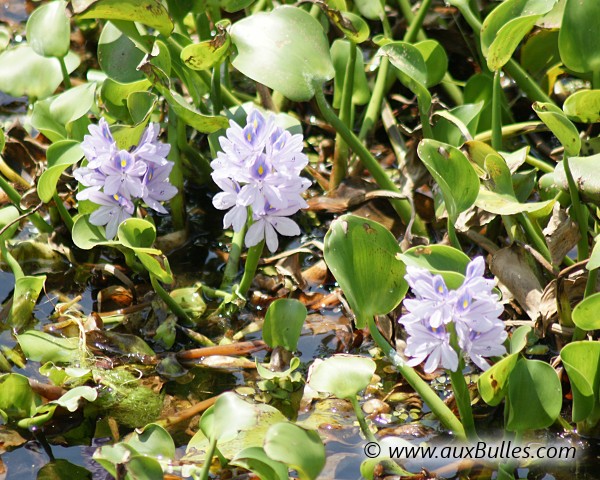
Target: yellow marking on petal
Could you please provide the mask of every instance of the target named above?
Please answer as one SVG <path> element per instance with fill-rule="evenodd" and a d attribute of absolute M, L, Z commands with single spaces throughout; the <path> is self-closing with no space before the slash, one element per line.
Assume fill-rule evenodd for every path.
<path fill-rule="evenodd" d="M 256 129 L 258 125 L 258 122 L 256 118 L 253 122 L 253 126 L 255 130 Z"/>
<path fill-rule="evenodd" d="M 252 137 L 251 133 L 248 133 L 247 136 L 247 141 L 250 142 L 252 138 Z"/>
<path fill-rule="evenodd" d="M 264 168 L 261 164 L 258 168 L 258 173 L 261 177 L 262 176 L 264 172 Z"/>
<path fill-rule="evenodd" d="M 464 299 L 463 302 L 463 308 L 467 308 L 469 305 L 469 301 L 466 299 Z"/>
<path fill-rule="evenodd" d="M 119 199 L 120 198 L 118 194 L 114 194 L 113 197 L 117 202 Z"/>
<path fill-rule="evenodd" d="M 121 167 L 126 167 L 127 165 L 127 160 L 123 159 L 121 161 Z"/>
<path fill-rule="evenodd" d="M 439 293 L 443 293 L 444 290 L 442 285 L 439 285 L 438 287 L 438 291 Z"/>

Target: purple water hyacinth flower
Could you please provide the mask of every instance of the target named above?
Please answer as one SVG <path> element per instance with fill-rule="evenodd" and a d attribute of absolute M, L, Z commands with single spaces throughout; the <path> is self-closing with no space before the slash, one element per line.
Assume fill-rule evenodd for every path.
<path fill-rule="evenodd" d="M 106 238 L 110 240 L 115 237 L 119 225 L 125 220 L 133 215 L 134 210 L 134 206 L 131 200 L 117 194 L 110 196 L 98 191 L 94 191 L 89 194 L 89 200 L 101 206 L 90 215 L 89 220 L 91 224 L 99 226 L 106 226 Z"/>
<path fill-rule="evenodd" d="M 439 366 L 452 370 L 458 369 L 458 364 L 450 360 L 453 356 L 449 354 L 451 331 L 455 330 L 460 350 L 478 366 L 484 370 L 490 367 L 484 358 L 501 355 L 507 352 L 503 344 L 507 337 L 503 323 L 499 318 L 504 310 L 497 295 L 493 293 L 493 280 L 484 278 L 485 263 L 482 257 L 477 257 L 468 264 L 464 283 L 456 290 L 449 290 L 442 277 L 423 269 L 409 266 L 405 277 L 415 296 L 415 299 L 406 299 L 403 304 L 408 312 L 399 319 L 408 334 L 406 354 L 410 357 L 409 364 L 416 365 L 426 360 L 425 369 L 428 373 Z"/>
<path fill-rule="evenodd" d="M 146 172 L 142 181 L 143 187 L 143 192 L 141 196 L 142 200 L 151 208 L 160 213 L 166 214 L 167 210 L 162 206 L 161 202 L 169 200 L 177 194 L 177 188 L 170 184 L 168 180 L 171 171 L 173 167 L 173 162 L 167 162 L 162 165 L 156 165 L 148 164 Z"/>
<path fill-rule="evenodd" d="M 145 130 L 138 145 L 127 151 L 118 148 L 105 120 L 101 118 L 98 125 L 89 127 L 90 134 L 85 136 L 81 145 L 88 160 L 87 166 L 74 170 L 74 177 L 86 188 L 77 194 L 78 200 L 89 200 L 101 206 L 90 215 L 90 222 L 95 225 L 106 226 L 106 235 L 109 240 L 115 236 L 119 225 L 123 220 L 133 215 L 135 208 L 133 201 L 139 199 L 145 202 L 148 207 L 160 213 L 168 213 L 161 202 L 169 200 L 177 194 L 177 190 L 169 181 L 169 176 L 174 164 L 166 159 L 171 147 L 158 141 L 159 128 L 158 124 L 150 124 Z"/>
<path fill-rule="evenodd" d="M 452 347 L 450 343 L 450 334 L 446 329 L 444 325 L 434 328 L 426 322 L 417 322 L 406 325 L 406 330 L 409 335 L 405 352 L 406 355 L 411 357 L 407 364 L 411 366 L 419 365 L 425 361 L 424 370 L 428 374 L 440 367 L 454 371 L 458 368 L 459 361 L 457 353 Z"/>
<path fill-rule="evenodd" d="M 106 161 L 110 160 L 117 150 L 116 143 L 113 137 L 106 120 L 101 118 L 98 125 L 90 125 L 88 128 L 90 134 L 84 136 L 81 147 L 88 161 L 88 168 L 95 169 L 99 167 Z"/>
<path fill-rule="evenodd" d="M 243 128 L 231 121 L 225 136 L 219 139 L 222 150 L 211 163 L 213 180 L 223 191 L 213 197 L 213 205 L 220 210 L 230 210 L 224 217 L 224 228 L 231 226 L 237 232 L 243 229 L 250 211 L 253 222 L 245 237 L 246 247 L 254 246 L 264 239 L 270 251 L 275 251 L 278 246 L 278 234 L 291 236 L 300 234 L 299 226 L 287 217 L 306 207 L 302 194 L 310 185 L 310 181 L 300 176 L 309 159 L 302 153 L 303 145 L 302 135 L 293 135 L 274 124 L 274 116 L 265 116 L 258 110 L 252 110 L 247 117 L 247 123 Z"/>

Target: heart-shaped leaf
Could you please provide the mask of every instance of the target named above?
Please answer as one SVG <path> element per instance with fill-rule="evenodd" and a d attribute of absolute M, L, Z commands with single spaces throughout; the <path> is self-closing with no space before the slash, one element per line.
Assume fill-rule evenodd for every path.
<path fill-rule="evenodd" d="M 268 308 L 263 326 L 263 340 L 272 348 L 280 346 L 289 351 L 295 351 L 302 328 L 307 315 L 307 310 L 303 303 L 294 299 L 277 299 Z"/>
<path fill-rule="evenodd" d="M 559 35 L 559 50 L 562 61 L 567 68 L 579 73 L 594 72 L 600 71 L 600 36 L 596 35 L 597 21 L 600 16 L 600 2 L 594 1 L 566 0 Z"/>
<path fill-rule="evenodd" d="M 396 256 L 401 252 L 397 241 L 386 228 L 374 221 L 351 215 L 344 215 L 333 222 L 325 237 L 324 259 L 343 291 L 356 317 L 357 328 L 365 328 L 367 318 L 379 314 L 386 314 L 398 305 L 409 287 L 404 279 L 405 266 Z"/>
<path fill-rule="evenodd" d="M 581 90 L 569 96 L 563 106 L 564 111 L 567 116 L 577 122 L 586 123 L 596 123 L 600 122 L 600 90 Z"/>
<path fill-rule="evenodd" d="M 580 422 L 586 419 L 598 405 L 600 392 L 600 343 L 588 341 L 576 341 L 564 346 L 560 354 L 561 359 L 569 378 L 573 394 L 573 401 L 572 418 L 574 422 Z"/>
<path fill-rule="evenodd" d="M 572 312 L 572 319 L 576 326 L 583 330 L 588 331 L 600 329 L 600 317 L 597 315 L 600 308 L 600 292 L 588 296 L 575 306 Z"/>
<path fill-rule="evenodd" d="M 247 17 L 235 23 L 230 30 L 232 40 L 238 52 L 232 63 L 236 69 L 252 79 L 282 93 L 286 97 L 295 101 L 308 101 L 314 96 L 315 88 L 320 88 L 323 83 L 333 78 L 335 72 L 330 58 L 328 43 L 320 23 L 302 9 L 290 6 L 282 6 L 267 13 L 260 12 Z"/>
<path fill-rule="evenodd" d="M 335 396 L 342 399 L 355 399 L 357 394 L 368 386 L 375 372 L 376 366 L 375 362 L 370 358 L 351 355 L 338 354 L 332 356 L 325 360 L 317 359 L 311 366 L 307 382 L 315 391 L 330 393 Z"/>
<path fill-rule="evenodd" d="M 511 373 L 517 363 L 518 358 L 518 354 L 514 353 L 499 361 L 490 368 L 481 374 L 478 380 L 478 390 L 483 400 L 488 404 L 492 406 L 499 405 L 503 398 L 505 397 L 508 385 L 508 381 Z"/>
<path fill-rule="evenodd" d="M 55 57 L 62 58 L 66 56 L 69 51 L 70 41 L 70 23 L 65 11 L 67 2 L 60 0 L 55 0 L 42 5 L 34 10 L 27 22 L 26 29 L 26 34 L 28 43 L 37 54 L 46 57 Z"/>

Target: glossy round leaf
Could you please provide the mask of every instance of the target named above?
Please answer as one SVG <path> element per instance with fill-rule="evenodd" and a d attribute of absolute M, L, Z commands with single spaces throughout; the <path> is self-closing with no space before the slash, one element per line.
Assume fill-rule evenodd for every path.
<path fill-rule="evenodd" d="M 15 97 L 26 95 L 33 99 L 41 99 L 52 95 L 63 80 L 60 64 L 55 58 L 46 58 L 39 55 L 28 45 L 20 45 L 0 53 L 0 90 Z M 64 58 L 68 73 L 73 71 L 78 67 L 80 62 L 78 56 L 71 52 Z"/>
<path fill-rule="evenodd" d="M 26 358 L 32 361 L 44 363 L 48 362 L 61 363 L 72 363 L 80 360 L 79 339 L 74 337 L 66 338 L 56 337 L 41 331 L 29 330 L 17 336 L 17 340 Z"/>
<path fill-rule="evenodd" d="M 40 177 L 38 181 L 38 194 L 41 200 L 46 203 L 50 201 L 56 191 L 56 186 L 60 177 L 65 169 L 82 159 L 84 154 L 79 142 L 71 140 L 62 140 L 52 144 L 47 151 L 47 160 L 48 168 Z"/>
<path fill-rule="evenodd" d="M 369 384 L 375 372 L 376 366 L 375 362 L 370 358 L 351 355 L 338 354 L 330 357 L 325 360 L 317 359 L 311 366 L 307 382 L 311 388 L 319 392 L 324 392 L 329 393 L 341 399 L 354 399 L 358 393 L 366 388 Z"/>
<path fill-rule="evenodd" d="M 88 386 L 78 386 L 68 391 L 58 399 L 50 402 L 59 405 L 71 412 L 75 412 L 79 407 L 80 400 L 84 399 L 89 402 L 93 402 L 97 399 L 98 393 L 96 389 Z"/>
<path fill-rule="evenodd" d="M 569 96 L 563 106 L 564 111 L 567 116 L 575 121 L 585 123 L 596 123 L 600 122 L 600 90 L 581 90 Z"/>
<path fill-rule="evenodd" d="M 487 16 L 482 25 L 481 34 L 481 44 L 483 53 L 486 57 L 488 66 L 492 71 L 498 70 L 508 62 L 521 41 L 541 17 L 552 9 L 556 0 L 506 0 L 498 6 Z"/>
<path fill-rule="evenodd" d="M 566 67 L 576 72 L 583 73 L 595 71 L 600 71 L 600 37 L 597 30 L 598 22 L 600 15 L 600 2 L 596 1 L 566 0 L 561 27 L 559 31 L 559 48 L 561 59 Z"/>
<path fill-rule="evenodd" d="M 0 375 L 0 413 L 3 412 L 2 416 L 6 416 L 11 419 L 16 419 L 31 416 L 35 410 L 36 405 L 42 402 L 32 389 L 27 378 L 23 375 L 14 373 Z"/>
<path fill-rule="evenodd" d="M 443 194 L 445 205 L 451 221 L 455 221 L 459 214 L 469 208 L 476 200 L 479 189 L 479 179 L 473 167 L 463 153 L 455 147 L 430 139 L 426 139 L 420 142 L 417 151 L 423 163 L 438 184 Z"/>
<path fill-rule="evenodd" d="M 107 22 L 103 29 L 98 42 L 98 61 L 103 71 L 110 78 L 120 83 L 127 83 L 136 82 L 144 79 L 144 74 L 136 68 L 143 59 L 145 55 L 143 51 L 137 48 L 132 40 L 123 33 L 111 22 Z"/>
<path fill-rule="evenodd" d="M 447 73 L 448 63 L 448 58 L 445 50 L 440 43 L 434 40 L 429 39 L 413 44 L 421 53 L 425 61 L 427 72 L 427 87 L 431 87 L 439 84 Z"/>
<path fill-rule="evenodd" d="M 61 58 L 67 55 L 69 51 L 70 41 L 70 23 L 65 11 L 67 3 L 61 0 L 55 0 L 42 5 L 34 10 L 27 22 L 26 29 L 27 42 L 37 54 L 46 57 L 57 57 Z"/>
<path fill-rule="evenodd" d="M 600 166 L 600 154 L 583 157 L 571 157 L 569 160 L 569 165 L 575 184 L 586 199 L 589 199 L 595 202 L 600 202 L 600 178 L 597 173 Z M 555 181 L 557 186 L 568 192 L 568 183 L 565 174 L 563 160 L 557 164 L 555 171 Z"/>
<path fill-rule="evenodd" d="M 262 447 L 249 447 L 239 452 L 229 463 L 249 470 L 258 476 L 262 480 L 289 480 L 288 469 L 286 465 L 270 458 L 266 453 Z"/>
<path fill-rule="evenodd" d="M 268 431 L 265 439 L 264 450 L 271 459 L 281 462 L 296 470 L 301 480 L 315 480 L 325 465 L 325 448 L 317 432 L 310 430 L 306 430 L 293 424 L 282 422 L 272 426 Z"/>
<path fill-rule="evenodd" d="M 533 109 L 538 116 L 548 127 L 557 138 L 565 149 L 565 154 L 570 157 L 578 155 L 581 148 L 581 140 L 577 127 L 570 121 L 562 110 L 553 104 L 536 102 L 533 105 Z"/>
<path fill-rule="evenodd" d="M 164 478 L 163 470 L 160 463 L 154 458 L 141 455 L 135 455 L 128 459 L 126 464 L 127 478 L 138 480 L 163 480 Z"/>
<path fill-rule="evenodd" d="M 107 241 L 104 231 L 104 228 L 93 225 L 89 222 L 89 215 L 80 215 L 75 216 L 72 232 L 72 236 L 74 244 L 81 249 L 88 250 L 100 245 L 118 245 L 119 243 L 115 241 Z"/>
<path fill-rule="evenodd" d="M 295 351 L 302 328 L 307 315 L 307 310 L 303 303 L 295 299 L 286 299 L 275 300 L 268 308 L 263 326 L 263 340 L 272 348 L 280 346 L 289 351 Z"/>
<path fill-rule="evenodd" d="M 169 433 L 160 425 L 151 423 L 147 425 L 139 432 L 136 431 L 126 442 L 130 447 L 134 448 L 137 453 L 148 456 L 167 459 L 174 458 L 175 454 L 175 444 Z"/>
<path fill-rule="evenodd" d="M 546 428 L 553 424 L 559 415 L 562 407 L 562 389 L 560 381 L 556 372 L 548 363 L 537 360 L 520 359 L 510 374 L 507 397 L 510 405 L 506 428 L 511 431 L 521 432 L 527 430 L 532 430 Z"/>
<path fill-rule="evenodd" d="M 157 0 L 72 0 L 74 12 L 80 19 L 96 19 L 121 20 L 142 23 L 157 30 L 163 35 L 168 36 L 173 29 L 173 24 L 165 7 Z"/>
<path fill-rule="evenodd" d="M 233 392 L 226 392 L 219 397 L 215 403 L 214 410 L 212 430 L 212 434 L 217 438 L 219 442 L 226 442 L 236 437 L 240 431 L 249 430 L 256 425 L 258 416 L 256 410 L 253 405 L 243 400 Z"/>
<path fill-rule="evenodd" d="M 404 279 L 405 265 L 396 257 L 400 250 L 397 240 L 385 227 L 374 221 L 351 215 L 343 215 L 333 222 L 325 237 L 324 259 L 339 284 L 355 315 L 357 328 L 365 328 L 367 317 L 379 314 L 386 314 L 398 305 L 406 293 L 408 286 Z"/>
<path fill-rule="evenodd" d="M 6 228 L 0 236 L 0 242 L 4 242 L 12 238 L 18 229 L 19 227 L 19 222 L 15 220 L 21 215 L 18 209 L 12 205 L 8 205 L 0 208 L 0 230 Z M 9 223 L 12 226 L 8 227 Z"/>
<path fill-rule="evenodd" d="M 330 58 L 328 43 L 320 23 L 302 9 L 290 6 L 283 6 L 267 13 L 261 12 L 245 18 L 235 23 L 231 29 L 232 40 L 237 49 L 237 55 L 233 60 L 234 67 L 248 77 L 273 89 L 280 92 L 286 97 L 295 101 L 308 101 L 314 96 L 315 88 L 320 88 L 323 83 L 333 78 L 335 72 Z"/>
<path fill-rule="evenodd" d="M 87 114 L 95 103 L 96 83 L 90 82 L 72 88 L 57 96 L 52 102 L 49 109 L 51 115 L 59 122 L 65 125 Z"/>
<path fill-rule="evenodd" d="M 488 405 L 495 406 L 499 405 L 505 396 L 507 390 L 509 377 L 519 358 L 518 354 L 514 353 L 502 359 L 480 375 L 477 385 L 481 397 Z"/>
<path fill-rule="evenodd" d="M 129 109 L 127 105 L 127 100 L 130 94 L 137 92 L 145 92 L 151 87 L 151 82 L 146 79 L 130 83 L 120 83 L 115 81 L 110 78 L 105 79 L 100 90 L 100 96 L 104 105 L 111 117 L 113 117 L 126 123 L 130 123 L 132 121 Z"/>
<path fill-rule="evenodd" d="M 349 40 L 358 45 L 368 39 L 370 32 L 368 24 L 359 16 L 350 12 L 345 11 L 343 12 L 331 9 L 327 9 L 327 14 L 333 23 L 345 36 Z"/>
<path fill-rule="evenodd" d="M 574 422 L 580 422 L 586 419 L 598 405 L 600 393 L 600 343 L 589 341 L 576 341 L 564 346 L 560 354 L 561 359 L 567 373 L 571 386 L 573 394 L 573 401 L 572 418 Z"/>
<path fill-rule="evenodd" d="M 361 15 L 370 20 L 376 20 L 381 19 L 385 15 L 384 4 L 383 0 L 354 0 L 354 4 L 358 9 Z"/>
<path fill-rule="evenodd" d="M 600 329 L 600 292 L 591 295 L 580 301 L 572 311 L 572 319 L 577 327 L 583 330 L 588 331 Z"/>

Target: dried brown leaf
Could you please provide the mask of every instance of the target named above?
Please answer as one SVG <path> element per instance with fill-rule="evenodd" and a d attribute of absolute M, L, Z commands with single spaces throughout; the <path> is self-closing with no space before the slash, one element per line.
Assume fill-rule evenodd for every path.
<path fill-rule="evenodd" d="M 554 206 L 552 215 L 547 226 L 543 231 L 547 245 L 550 251 L 552 263 L 559 266 L 565 256 L 577 243 L 580 238 L 580 232 L 576 223 L 570 218 L 565 210 L 560 208 L 558 201 Z"/>

